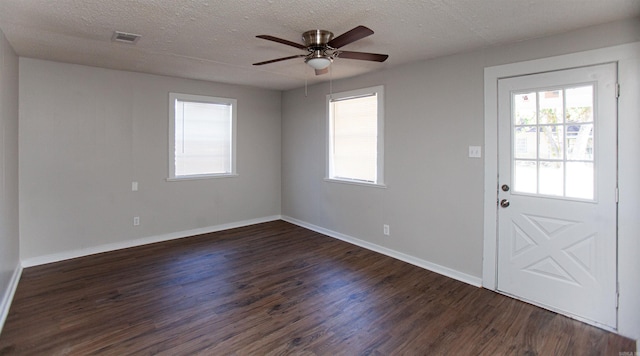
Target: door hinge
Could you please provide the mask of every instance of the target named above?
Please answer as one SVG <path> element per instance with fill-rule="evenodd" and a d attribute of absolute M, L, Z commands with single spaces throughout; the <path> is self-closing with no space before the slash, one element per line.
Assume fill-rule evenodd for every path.
<path fill-rule="evenodd" d="M 616 282 L 616 309 L 620 308 L 619 307 L 619 299 L 620 295 L 619 290 L 619 282 Z"/>
<path fill-rule="evenodd" d="M 620 188 L 616 187 L 615 192 L 615 202 L 618 203 L 619 203 L 619 189 Z"/>
<path fill-rule="evenodd" d="M 618 98 L 620 97 L 620 85 L 621 84 L 617 83 L 615 85 L 615 97 Z"/>

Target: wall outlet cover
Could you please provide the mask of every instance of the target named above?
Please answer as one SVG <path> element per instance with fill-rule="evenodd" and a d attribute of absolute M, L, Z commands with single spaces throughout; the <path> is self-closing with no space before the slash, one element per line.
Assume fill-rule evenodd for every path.
<path fill-rule="evenodd" d="M 471 158 L 481 158 L 481 146 L 469 146 L 469 155 L 467 155 Z"/>

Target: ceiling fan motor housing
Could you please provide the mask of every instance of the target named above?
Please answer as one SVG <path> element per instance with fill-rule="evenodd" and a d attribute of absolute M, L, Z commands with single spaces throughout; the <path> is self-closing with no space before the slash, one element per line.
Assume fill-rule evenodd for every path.
<path fill-rule="evenodd" d="M 329 31 L 323 30 L 311 30 L 303 33 L 302 38 L 304 45 L 308 47 L 310 51 L 312 50 L 327 49 L 327 43 L 333 39 L 333 33 Z"/>

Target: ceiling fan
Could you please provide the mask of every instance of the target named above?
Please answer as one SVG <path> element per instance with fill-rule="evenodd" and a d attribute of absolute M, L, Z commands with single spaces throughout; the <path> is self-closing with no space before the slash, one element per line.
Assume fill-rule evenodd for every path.
<path fill-rule="evenodd" d="M 257 38 L 273 41 L 307 51 L 308 53 L 279 58 L 252 64 L 257 66 L 291 59 L 304 57 L 306 63 L 315 69 L 316 75 L 324 74 L 328 72 L 328 68 L 335 58 L 341 58 L 361 60 L 383 62 L 389 57 L 385 54 L 346 51 L 340 50 L 341 47 L 371 35 L 375 32 L 364 26 L 358 26 L 346 32 L 339 36 L 334 38 L 332 32 L 325 30 L 312 30 L 304 32 L 302 35 L 303 44 L 298 43 L 268 35 L 258 35 Z"/>

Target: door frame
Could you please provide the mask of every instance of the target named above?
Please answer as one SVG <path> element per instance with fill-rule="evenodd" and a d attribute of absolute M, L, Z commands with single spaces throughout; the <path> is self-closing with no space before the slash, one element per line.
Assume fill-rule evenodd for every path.
<path fill-rule="evenodd" d="M 640 42 L 546 58 L 489 67 L 484 69 L 484 142 L 485 148 L 484 171 L 484 237 L 482 284 L 484 288 L 497 291 L 497 250 L 498 228 L 497 222 L 498 160 L 498 79 L 608 63 L 618 63 L 618 80 L 622 88 L 618 106 L 618 141 L 625 150 L 619 149 L 618 154 L 621 165 L 619 169 L 619 187 L 621 191 L 621 197 L 618 208 L 618 274 L 620 301 L 618 312 L 618 324 L 615 329 L 603 327 L 636 339 L 640 339 L 640 295 L 640 287 L 636 286 L 640 273 L 631 269 L 639 267 L 640 242 L 636 235 L 640 232 L 640 224 L 636 220 L 640 205 L 637 200 L 640 195 L 640 188 L 634 187 L 640 178 L 640 169 L 632 167 L 637 160 L 633 158 L 637 154 L 640 144 L 633 142 L 640 140 L 640 127 L 636 122 L 640 116 L 640 108 L 636 101 L 640 91 L 637 78 L 640 71 Z M 629 193 L 628 200 L 623 197 L 624 193 Z"/>

